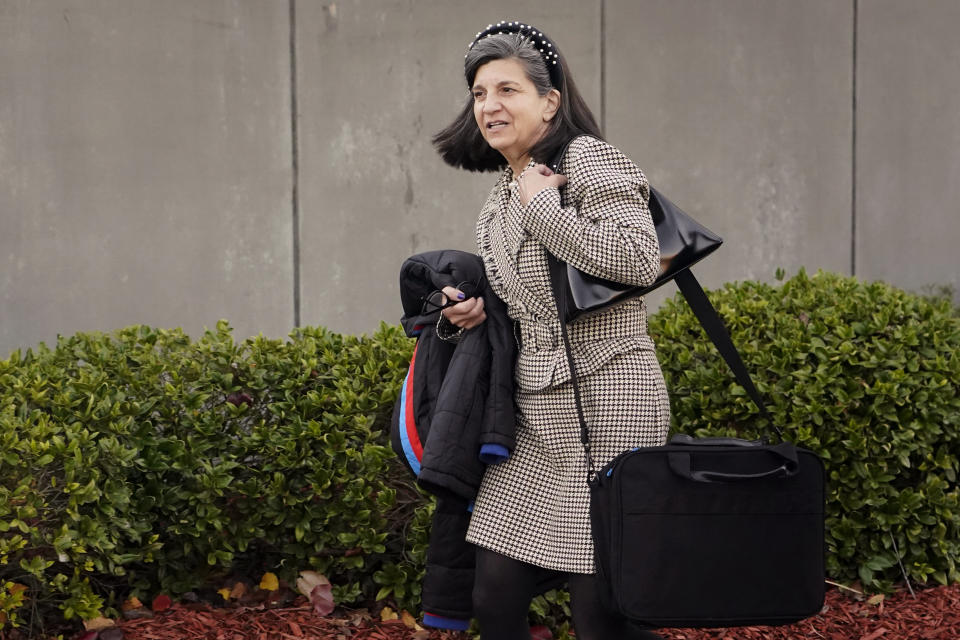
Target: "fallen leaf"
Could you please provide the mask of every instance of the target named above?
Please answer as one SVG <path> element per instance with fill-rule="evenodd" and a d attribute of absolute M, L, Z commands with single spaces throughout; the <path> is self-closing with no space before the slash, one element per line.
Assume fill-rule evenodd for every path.
<path fill-rule="evenodd" d="M 321 583 L 316 585 L 311 592 L 309 598 L 315 612 L 321 616 L 326 616 L 333 612 L 335 606 L 332 591 L 332 587 L 328 581 L 326 584 Z"/>
<path fill-rule="evenodd" d="M 401 614 L 400 618 L 404 624 L 407 628 L 415 630 L 419 629 L 419 626 L 414 618 L 408 611 L 404 610 Z"/>
<path fill-rule="evenodd" d="M 370 612 L 364 608 L 349 613 L 349 623 L 354 626 L 360 626 L 372 619 Z"/>
<path fill-rule="evenodd" d="M 123 603 L 121 607 L 123 611 L 127 611 L 143 607 L 142 603 L 139 599 L 135 597 L 131 597 Z"/>
<path fill-rule="evenodd" d="M 397 620 L 399 616 L 392 608 L 388 607 L 384 607 L 381 611 L 380 616 L 381 621 Z"/>
<path fill-rule="evenodd" d="M 10 595 L 14 595 L 20 592 L 24 592 L 28 590 L 28 586 L 23 584 L 17 583 L 12 583 L 8 590 Z"/>
<path fill-rule="evenodd" d="M 334 608 L 334 603 L 332 593 L 332 587 L 328 579 L 324 576 L 314 571 L 301 571 L 297 583 L 297 587 L 300 592 L 308 597 L 310 602 L 313 606 L 314 611 L 319 615 L 326 616 L 330 614 Z"/>
<path fill-rule="evenodd" d="M 530 628 L 531 640 L 553 640 L 553 635 L 549 628 L 543 625 L 538 625 Z"/>
<path fill-rule="evenodd" d="M 160 594 L 154 598 L 151 605 L 151 609 L 155 612 L 160 612 L 169 609 L 172 603 L 171 599 L 168 595 L 164 594 Z"/>
<path fill-rule="evenodd" d="M 114 620 L 100 616 L 89 620 L 84 620 L 84 628 L 89 631 L 96 631 L 114 626 L 115 622 Z"/>
<path fill-rule="evenodd" d="M 236 582 L 233 586 L 230 592 L 230 598 L 235 599 L 239 599 L 245 595 L 247 591 L 247 587 L 245 583 L 241 582 Z"/>
<path fill-rule="evenodd" d="M 222 598 L 226 601 L 230 599 L 231 590 L 226 588 L 222 588 L 217 591 L 218 594 L 222 596 Z"/>
<path fill-rule="evenodd" d="M 258 588 L 270 591 L 276 591 L 279 587 L 279 582 L 277 577 L 273 572 L 268 572 L 263 575 Z"/>
<path fill-rule="evenodd" d="M 298 591 L 303 595 L 309 598 L 309 597 L 315 586 L 319 584 L 329 584 L 329 580 L 324 576 L 314 571 L 301 571 L 297 583 Z"/>
<path fill-rule="evenodd" d="M 882 594 L 877 594 L 869 599 L 867 603 L 877 605 L 878 609 L 877 610 L 878 615 L 883 615 L 884 611 L 885 600 L 885 596 Z"/>

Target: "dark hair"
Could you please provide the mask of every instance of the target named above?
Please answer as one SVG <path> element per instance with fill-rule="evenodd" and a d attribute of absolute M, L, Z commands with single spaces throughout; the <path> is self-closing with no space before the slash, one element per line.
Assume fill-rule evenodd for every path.
<path fill-rule="evenodd" d="M 560 71 L 554 74 L 559 80 L 557 86 L 552 82 L 543 58 L 530 39 L 520 34 L 494 34 L 477 41 L 467 54 L 465 61 L 465 74 L 468 87 L 472 87 L 478 69 L 488 62 L 503 59 L 517 59 L 523 66 L 527 75 L 542 97 L 555 87 L 560 94 L 560 105 L 555 115 L 550 121 L 546 132 L 530 151 L 531 156 L 542 162 L 549 162 L 565 143 L 576 136 L 584 134 L 603 139 L 600 129 L 592 113 L 577 89 L 564 58 L 554 45 L 553 50 L 557 52 Z M 497 171 L 507 166 L 507 160 L 486 142 L 474 117 L 473 108 L 474 99 L 471 94 L 461 112 L 452 123 L 433 137 L 433 143 L 445 162 L 453 166 L 473 171 Z"/>

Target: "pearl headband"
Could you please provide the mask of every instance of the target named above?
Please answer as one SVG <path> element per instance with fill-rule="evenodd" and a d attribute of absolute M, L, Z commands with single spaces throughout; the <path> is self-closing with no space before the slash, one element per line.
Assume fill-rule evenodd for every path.
<path fill-rule="evenodd" d="M 530 25 L 524 24 L 518 21 L 508 22 L 503 21 L 496 24 L 491 24 L 484 30 L 477 33 L 475 38 L 470 44 L 465 58 L 469 55 L 469 51 L 481 40 L 494 35 L 507 34 L 518 34 L 527 39 L 540 54 L 547 68 L 553 87 L 560 87 L 561 65 L 559 65 L 559 54 L 547 35 Z"/>

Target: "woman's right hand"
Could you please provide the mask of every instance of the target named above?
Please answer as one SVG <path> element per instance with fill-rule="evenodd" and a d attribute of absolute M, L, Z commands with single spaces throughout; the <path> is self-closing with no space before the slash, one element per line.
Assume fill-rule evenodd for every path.
<path fill-rule="evenodd" d="M 485 321 L 486 317 L 484 309 L 484 302 L 482 297 L 476 297 L 467 299 L 443 310 L 442 313 L 449 322 L 464 329 L 472 329 Z M 463 293 L 454 287 L 448 286 L 442 290 L 448 300 L 454 300 L 463 297 Z"/>

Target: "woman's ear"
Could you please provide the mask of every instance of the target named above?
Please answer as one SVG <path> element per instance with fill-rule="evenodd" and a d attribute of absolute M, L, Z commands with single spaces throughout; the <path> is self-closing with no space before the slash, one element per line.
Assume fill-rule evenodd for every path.
<path fill-rule="evenodd" d="M 543 114 L 543 118 L 545 122 L 550 121 L 556 114 L 559 108 L 561 97 L 559 91 L 555 89 L 551 89 L 545 96 L 547 102 Z"/>

